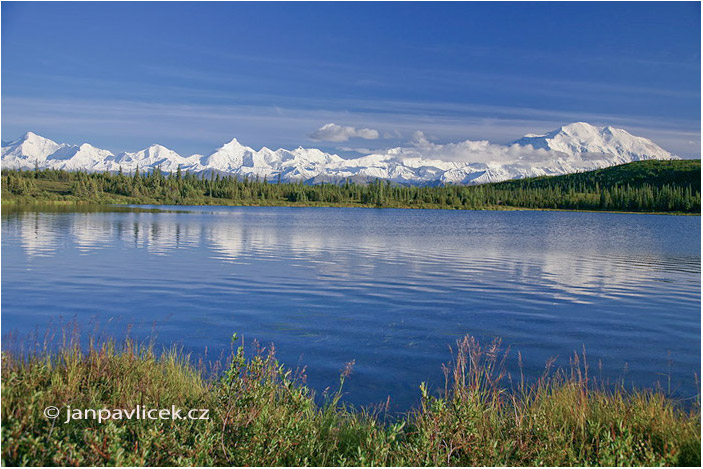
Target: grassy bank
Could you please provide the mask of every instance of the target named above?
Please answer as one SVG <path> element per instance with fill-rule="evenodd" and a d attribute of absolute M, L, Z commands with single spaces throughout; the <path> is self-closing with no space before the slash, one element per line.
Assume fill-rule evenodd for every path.
<path fill-rule="evenodd" d="M 71 344 L 54 353 L 42 352 L 23 358 L 4 352 L 2 358 L 2 465 L 224 465 L 321 465 L 473 465 L 700 465 L 700 402 L 685 412 L 659 392 L 602 388 L 592 382 L 583 358 L 575 357 L 571 369 L 546 372 L 542 378 L 530 385 L 506 381 L 498 342 L 483 348 L 470 337 L 460 342 L 452 364 L 446 369 L 447 385 L 443 396 L 433 396 L 421 385 L 421 407 L 397 419 L 347 407 L 339 401 L 350 369 L 342 371 L 336 390 L 316 401 L 299 378 L 277 362 L 272 350 L 261 350 L 248 359 L 242 347 L 231 353 L 225 370 L 209 375 L 176 350 L 157 355 L 152 349 L 128 342 L 118 347 L 111 343 L 94 345 L 86 352 Z M 154 408 L 209 409 L 208 420 L 149 420 L 139 419 L 66 421 L 66 407 L 70 405 L 72 409 L 117 409 Z M 59 417 L 53 420 L 43 416 L 48 405 L 60 407 Z"/>

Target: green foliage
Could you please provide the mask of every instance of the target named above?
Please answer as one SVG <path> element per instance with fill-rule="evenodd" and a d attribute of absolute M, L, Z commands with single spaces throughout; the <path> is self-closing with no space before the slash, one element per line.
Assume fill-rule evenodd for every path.
<path fill-rule="evenodd" d="M 64 201 L 96 203 L 169 204 L 200 205 L 274 205 L 395 207 L 400 208 L 487 209 L 510 208 L 700 213 L 700 160 L 675 161 L 643 161 L 594 171 L 562 176 L 534 178 L 474 186 L 417 187 L 392 185 L 387 181 L 376 180 L 364 185 L 350 183 L 310 185 L 299 183 L 270 183 L 266 180 L 242 180 L 229 176 L 182 173 L 180 169 L 174 174 L 165 175 L 158 168 L 150 173 L 136 171 L 131 175 L 122 174 L 70 172 L 53 170 L 2 171 L 2 197 L 5 202 L 27 202 Z"/>
<path fill-rule="evenodd" d="M 565 191 L 572 186 L 582 185 L 589 189 L 595 189 L 598 185 L 606 187 L 622 186 L 641 187 L 646 185 L 660 187 L 665 185 L 682 186 L 690 186 L 695 190 L 700 191 L 701 183 L 700 177 L 701 165 L 701 160 L 650 160 L 619 165 L 592 171 L 552 177 L 541 177 L 508 181 L 495 184 L 500 188 L 533 187 L 553 187 L 558 186 Z"/>
<path fill-rule="evenodd" d="M 673 211 L 695 213 L 700 213 L 701 165 L 700 160 L 675 160 L 667 161 L 651 160 L 626 164 L 599 170 L 553 177 L 543 177 L 509 181 L 493 184 L 496 189 L 509 194 L 505 202 L 509 205 L 515 203 L 531 207 L 542 204 L 548 207 L 570 209 L 641 211 L 651 211 L 664 212 Z"/>
<path fill-rule="evenodd" d="M 92 344 L 85 353 L 73 342 L 52 353 L 46 350 L 23 357 L 4 352 L 2 356 L 2 465 L 257 466 L 399 466 L 602 465 L 617 466 L 700 465 L 700 401 L 687 411 L 679 408 L 658 391 L 631 391 L 594 385 L 584 358 L 575 356 L 570 371 L 547 372 L 533 384 L 505 383 L 504 355 L 497 340 L 485 348 L 470 337 L 459 342 L 453 366 L 445 368 L 447 379 L 443 395 L 431 395 L 424 383 L 421 387 L 421 408 L 396 418 L 348 407 L 341 402 L 344 383 L 351 371 L 351 363 L 342 373 L 338 390 L 317 404 L 311 391 L 276 359 L 273 349 L 258 349 L 249 358 L 235 335 L 225 371 L 206 374 L 203 366 L 193 367 L 190 358 L 174 349 L 157 355 L 151 347 L 139 346 L 130 341 L 117 348 L 114 343 Z M 65 411 L 54 421 L 42 415 L 47 405 L 77 409 L 133 408 L 137 405 L 158 408 L 209 409 L 209 420 L 73 420 L 65 424 Z"/>

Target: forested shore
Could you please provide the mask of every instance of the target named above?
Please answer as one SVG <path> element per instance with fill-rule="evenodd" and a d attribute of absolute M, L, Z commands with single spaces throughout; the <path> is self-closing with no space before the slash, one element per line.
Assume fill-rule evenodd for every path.
<path fill-rule="evenodd" d="M 700 213 L 700 160 L 657 161 L 653 160 L 627 164 L 588 172 L 559 176 L 532 178 L 472 186 L 455 185 L 426 187 L 394 185 L 387 181 L 375 180 L 363 185 L 344 180 L 334 184 L 283 183 L 264 179 L 239 179 L 233 176 L 195 174 L 178 171 L 166 174 L 162 171 L 125 173 L 90 173 L 47 169 L 46 170 L 2 170 L 2 203 L 76 203 L 115 204 L 324 206 L 351 206 L 399 208 L 482 209 L 546 209 L 606 211 Z"/>

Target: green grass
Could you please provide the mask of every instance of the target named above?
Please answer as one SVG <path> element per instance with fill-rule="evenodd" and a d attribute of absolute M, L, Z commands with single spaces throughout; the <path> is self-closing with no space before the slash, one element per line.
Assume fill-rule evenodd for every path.
<path fill-rule="evenodd" d="M 506 381 L 499 341 L 483 347 L 471 337 L 460 341 L 452 364 L 445 368 L 447 380 L 443 395 L 431 395 L 424 384 L 420 387 L 421 407 L 396 419 L 367 410 L 350 408 L 340 401 L 351 367 L 342 373 L 334 391 L 316 400 L 311 391 L 276 359 L 272 350 L 260 349 L 248 359 L 241 347 L 231 353 L 225 369 L 207 372 L 175 349 L 157 355 L 152 348 L 127 341 L 119 347 L 112 343 L 94 344 L 84 353 L 76 344 L 68 344 L 55 352 L 42 351 L 23 357 L 4 352 L 2 356 L 2 465 L 20 465 L 271 466 L 329 466 L 357 465 L 408 466 L 443 465 L 479 466 L 510 465 L 700 465 L 701 424 L 700 401 L 686 411 L 657 391 L 632 391 L 594 384 L 583 357 L 574 356 L 570 370 L 547 370 L 542 377 L 531 385 Z M 65 406 L 75 409 L 133 409 L 138 405 L 155 408 L 209 409 L 209 420 L 75 420 L 65 424 Z M 52 405 L 63 408 L 58 420 L 44 418 L 43 409 Z"/>

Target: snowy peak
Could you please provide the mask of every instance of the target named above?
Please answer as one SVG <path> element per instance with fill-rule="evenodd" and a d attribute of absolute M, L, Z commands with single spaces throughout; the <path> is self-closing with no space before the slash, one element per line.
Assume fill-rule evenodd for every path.
<path fill-rule="evenodd" d="M 225 143 L 221 148 L 226 148 L 224 147 L 231 148 L 239 148 L 248 149 L 250 148 L 243 145 L 239 142 L 237 138 L 232 138 L 229 142 Z"/>
<path fill-rule="evenodd" d="M 608 126 L 600 128 L 584 122 L 574 122 L 543 134 L 529 134 L 508 145 L 496 145 L 484 140 L 441 144 L 431 142 L 419 132 L 407 146 L 381 150 L 349 160 L 315 148 L 277 149 L 263 147 L 258 151 L 241 143 L 235 137 L 207 155 L 192 155 L 187 158 L 157 143 L 137 152 L 122 152 L 117 155 L 86 143 L 79 145 L 60 144 L 30 132 L 2 147 L 2 167 L 15 169 L 50 168 L 72 170 L 131 172 L 135 170 L 188 171 L 194 173 L 214 172 L 244 178 L 289 181 L 305 181 L 309 183 L 340 182 L 347 179 L 362 183 L 378 179 L 386 179 L 399 184 L 413 185 L 440 184 L 476 184 L 536 176 L 555 175 L 591 170 L 639 160 L 678 158 L 648 139 L 635 136 L 624 130 Z"/>
<path fill-rule="evenodd" d="M 531 145 L 534 149 L 541 149 L 550 150 L 562 153 L 569 157 L 583 156 L 592 158 L 597 155 L 614 158 L 612 164 L 616 164 L 649 159 L 672 159 L 677 158 L 647 138 L 634 136 L 627 131 L 610 126 L 598 127 L 582 122 L 575 122 L 561 127 L 544 135 L 527 135 L 513 143 L 523 146 Z"/>
<path fill-rule="evenodd" d="M 55 169 L 74 170 L 82 169 L 99 171 L 103 169 L 105 162 L 115 157 L 110 151 L 97 148 L 89 144 L 85 143 L 79 146 L 70 146 L 66 145 L 47 157 L 46 161 Z"/>
<path fill-rule="evenodd" d="M 235 138 L 234 138 L 223 145 L 216 150 L 211 154 L 223 154 L 239 156 L 248 153 L 253 153 L 256 151 L 254 149 L 247 146 L 243 145 Z"/>
<path fill-rule="evenodd" d="M 166 160 L 172 162 L 177 162 L 184 159 L 178 153 L 163 146 L 155 144 L 146 149 L 139 152 L 138 153 L 144 160 L 152 162 L 156 162 Z"/>
<path fill-rule="evenodd" d="M 33 132 L 30 131 L 26 133 L 19 139 L 19 141 L 27 143 L 38 142 L 48 142 L 57 143 L 45 138 L 38 135 Z"/>
<path fill-rule="evenodd" d="M 44 143 L 49 142 L 53 144 L 57 144 L 56 143 L 33 132 L 30 131 L 25 133 L 22 137 L 10 143 L 34 145 L 35 144 L 40 144 Z"/>
<path fill-rule="evenodd" d="M 236 138 L 234 138 L 223 145 L 206 157 L 201 158 L 201 165 L 208 169 L 212 169 L 224 172 L 234 173 L 239 168 L 243 166 L 253 166 L 253 160 L 252 155 L 255 153 L 253 149 L 240 144 Z"/>
<path fill-rule="evenodd" d="M 129 169 L 138 166 L 142 168 L 151 167 L 160 167 L 162 170 L 169 171 L 177 169 L 179 164 L 185 164 L 185 159 L 175 152 L 163 146 L 154 144 L 146 149 L 134 153 L 128 152 L 124 152 L 118 155 L 115 159 L 115 163 L 121 166 L 125 166 Z"/>
<path fill-rule="evenodd" d="M 13 159 L 22 160 L 33 163 L 45 161 L 47 157 L 54 153 L 67 145 L 61 145 L 49 139 L 40 136 L 32 132 L 28 132 L 20 138 L 11 142 L 2 148 L 2 158 L 4 163 L 6 158 Z"/>
<path fill-rule="evenodd" d="M 313 163 L 324 164 L 343 161 L 345 160 L 337 155 L 326 153 L 318 149 L 306 149 L 302 147 L 299 147 L 289 152 L 295 159 L 309 163 Z"/>
<path fill-rule="evenodd" d="M 557 130 L 550 133 L 556 135 L 561 134 L 576 138 L 585 139 L 591 138 L 599 134 L 602 130 L 595 126 L 584 122 L 576 122 L 562 126 Z"/>

